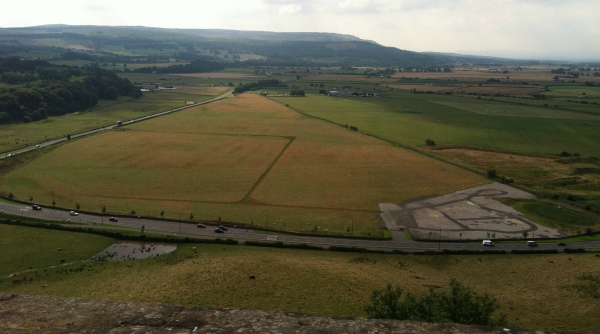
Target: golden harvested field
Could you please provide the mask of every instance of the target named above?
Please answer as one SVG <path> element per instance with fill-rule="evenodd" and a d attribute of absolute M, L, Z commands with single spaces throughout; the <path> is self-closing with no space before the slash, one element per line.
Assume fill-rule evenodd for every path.
<path fill-rule="evenodd" d="M 115 131 L 72 142 L 0 178 L 0 191 L 11 192 L 18 198 L 25 199 L 32 195 L 37 202 L 50 203 L 52 189 L 58 206 L 72 207 L 79 202 L 85 210 L 98 211 L 104 202 L 109 211 L 125 213 L 135 210 L 137 214 L 155 216 L 164 209 L 167 217 L 177 217 L 182 211 L 187 218 L 191 211 L 197 219 L 217 219 L 264 226 L 269 214 L 269 224 L 275 227 L 298 231 L 320 230 L 324 233 L 340 233 L 354 221 L 355 234 L 382 235 L 375 213 L 380 202 L 399 202 L 419 196 L 448 193 L 488 182 L 484 178 L 463 170 L 349 130 L 303 116 L 281 104 L 253 94 L 243 95 L 129 126 L 126 131 Z"/>
<path fill-rule="evenodd" d="M 416 256 L 344 253 L 291 250 L 255 247 L 210 245 L 181 245 L 174 254 L 136 262 L 88 264 L 86 270 L 75 273 L 55 273 L 59 268 L 44 273 L 32 283 L 15 285 L 7 280 L 0 284 L 0 290 L 14 293 L 43 294 L 99 299 L 169 303 L 193 306 L 256 309 L 307 313 L 325 316 L 365 316 L 363 305 L 368 303 L 372 289 L 381 289 L 389 282 L 411 292 L 425 291 L 427 287 L 446 288 L 450 279 L 455 278 L 480 293 L 486 292 L 497 298 L 511 326 L 541 330 L 597 332 L 600 315 L 600 299 L 587 296 L 575 288 L 586 286 L 590 281 L 580 279 L 584 275 L 600 277 L 598 267 L 600 260 L 592 254 L 530 255 Z M 197 247 L 198 254 L 191 253 L 191 246 Z M 256 280 L 248 280 L 249 275 L 256 275 Z"/>

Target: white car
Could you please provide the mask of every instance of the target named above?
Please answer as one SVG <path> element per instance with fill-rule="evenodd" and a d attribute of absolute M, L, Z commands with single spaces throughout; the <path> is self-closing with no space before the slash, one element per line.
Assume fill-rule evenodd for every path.
<path fill-rule="evenodd" d="M 70 211 L 69 215 L 70 214 L 72 216 L 78 216 L 78 213 L 74 211 Z"/>

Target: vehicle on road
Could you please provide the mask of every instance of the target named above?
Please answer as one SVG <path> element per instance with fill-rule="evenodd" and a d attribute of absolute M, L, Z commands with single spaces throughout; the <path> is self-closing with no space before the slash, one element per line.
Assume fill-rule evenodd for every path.
<path fill-rule="evenodd" d="M 197 228 L 206 228 L 206 225 L 202 224 L 203 223 L 198 223 L 197 226 Z"/>
<path fill-rule="evenodd" d="M 225 231 L 220 229 L 221 228 L 216 228 L 215 231 L 215 233 L 225 233 Z"/>
<path fill-rule="evenodd" d="M 118 218 L 116 217 L 111 217 L 110 216 L 109 221 L 115 222 L 118 222 Z"/>
<path fill-rule="evenodd" d="M 12 154 L 9 154 L 6 156 L 7 158 L 12 156 Z"/>
<path fill-rule="evenodd" d="M 482 242 L 483 246 L 494 246 L 494 243 L 490 240 L 483 240 Z"/>
<path fill-rule="evenodd" d="M 42 210 L 42 207 L 38 205 L 34 205 L 36 204 L 32 205 L 32 209 L 35 210 L 39 211 Z"/>
<path fill-rule="evenodd" d="M 70 211 L 69 214 L 72 216 L 78 216 L 78 213 L 74 211 Z"/>
<path fill-rule="evenodd" d="M 556 245 L 561 246 L 566 246 L 566 243 L 562 242 L 560 242 Z"/>
<path fill-rule="evenodd" d="M 228 228 L 222 225 L 219 225 L 218 228 L 224 231 L 228 231 Z"/>
<path fill-rule="evenodd" d="M 527 241 L 527 246 L 533 247 L 537 247 L 538 246 L 536 242 L 534 241 Z"/>

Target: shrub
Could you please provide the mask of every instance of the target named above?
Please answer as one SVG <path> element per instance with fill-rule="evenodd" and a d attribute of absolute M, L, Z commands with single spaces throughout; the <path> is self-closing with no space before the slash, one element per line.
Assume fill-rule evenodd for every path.
<path fill-rule="evenodd" d="M 474 325 L 497 326 L 506 325 L 506 318 L 504 314 L 493 317 L 494 312 L 499 309 L 498 301 L 487 294 L 480 295 L 456 280 L 452 279 L 449 283 L 449 291 L 437 291 L 430 286 L 428 292 L 418 295 L 414 295 L 409 292 L 401 299 L 403 292 L 400 287 L 394 287 L 388 283 L 385 289 L 379 290 L 373 290 L 371 297 L 371 303 L 364 307 L 368 318 L 408 320 L 417 321 L 456 323 Z"/>

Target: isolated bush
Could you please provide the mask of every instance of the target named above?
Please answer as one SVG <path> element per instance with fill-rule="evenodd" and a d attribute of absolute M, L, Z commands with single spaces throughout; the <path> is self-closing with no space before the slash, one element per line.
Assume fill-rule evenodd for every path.
<path fill-rule="evenodd" d="M 488 170 L 487 173 L 488 177 L 491 178 L 496 178 L 497 176 L 497 171 L 494 169 L 490 170 Z"/>
<path fill-rule="evenodd" d="M 427 146 L 435 146 L 436 144 L 433 140 L 429 139 L 425 139 L 427 140 L 425 142 Z"/>

